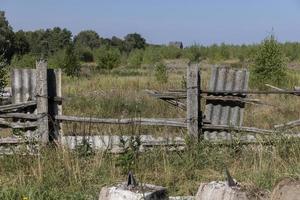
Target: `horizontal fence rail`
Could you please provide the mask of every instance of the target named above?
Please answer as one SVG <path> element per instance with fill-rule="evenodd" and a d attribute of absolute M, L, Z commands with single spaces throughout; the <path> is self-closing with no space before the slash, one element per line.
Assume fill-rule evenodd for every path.
<path fill-rule="evenodd" d="M 266 94 L 264 95 L 273 94 L 287 94 L 296 95 L 300 95 L 300 90 L 285 90 L 281 91 L 277 90 L 271 91 L 242 91 L 244 90 L 237 91 L 231 92 L 233 91 L 219 90 L 215 91 L 211 90 L 201 90 L 201 93 L 204 94 L 227 95 L 237 95 L 256 94 Z M 185 95 L 186 90 L 170 90 L 169 92 L 170 96 L 177 98 L 186 98 L 186 93 Z"/>
<path fill-rule="evenodd" d="M 123 118 L 119 119 L 107 118 L 103 118 L 85 117 L 69 116 L 61 115 L 57 115 L 59 116 L 55 116 L 55 119 L 59 121 L 76 122 L 96 123 L 105 124 L 117 124 L 138 125 L 159 126 L 165 126 L 182 127 L 186 127 L 186 120 L 182 118 L 175 119 L 157 118 Z"/>
<path fill-rule="evenodd" d="M 36 101 L 30 101 L 26 102 L 13 104 L 5 105 L 0 106 L 0 112 L 5 112 L 19 109 L 23 109 L 27 107 L 34 106 L 36 106 L 37 102 L 36 104 Z"/>

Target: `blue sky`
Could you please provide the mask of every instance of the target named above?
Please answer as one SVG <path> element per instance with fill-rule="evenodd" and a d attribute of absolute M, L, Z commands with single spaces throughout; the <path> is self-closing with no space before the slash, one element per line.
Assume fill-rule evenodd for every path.
<path fill-rule="evenodd" d="M 20 29 L 27 30 L 33 30 L 43 28 L 51 28 L 55 26 L 64 27 L 72 31 L 73 36 L 82 30 L 92 29 L 98 32 L 100 36 L 105 37 L 117 36 L 122 37 L 131 32 L 137 32 L 141 34 L 146 38 L 148 42 L 160 44 L 175 40 L 183 41 L 186 46 L 195 43 L 207 45 L 215 43 L 231 43 L 235 44 L 250 43 L 255 43 L 259 42 L 274 29 L 275 34 L 280 41 L 300 41 L 300 0 L 84 0 L 0 0 L 0 10 L 6 11 L 6 15 L 11 25 L 15 31 Z"/>

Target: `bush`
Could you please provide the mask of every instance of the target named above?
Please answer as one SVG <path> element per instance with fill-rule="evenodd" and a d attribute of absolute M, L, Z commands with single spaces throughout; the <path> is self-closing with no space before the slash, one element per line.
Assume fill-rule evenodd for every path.
<path fill-rule="evenodd" d="M 93 53 L 91 49 L 86 47 L 79 47 L 76 49 L 76 53 L 79 57 L 79 60 L 83 62 L 92 62 L 94 61 L 94 57 Z"/>
<path fill-rule="evenodd" d="M 127 62 L 127 66 L 131 67 L 132 68 L 137 68 L 141 67 L 141 65 L 143 61 L 143 55 L 144 51 L 142 50 L 136 50 L 132 51 L 129 55 Z"/>
<path fill-rule="evenodd" d="M 98 69 L 106 69 L 110 70 L 116 67 L 120 64 L 121 60 L 121 54 L 119 50 L 115 48 L 101 48 L 96 51 L 96 60 Z"/>
<path fill-rule="evenodd" d="M 155 64 L 155 76 L 157 81 L 161 83 L 167 83 L 168 79 L 167 68 L 164 64 L 160 63 L 159 62 L 156 66 Z"/>
<path fill-rule="evenodd" d="M 154 64 L 160 61 L 161 59 L 160 50 L 159 52 L 159 47 L 153 47 L 151 46 L 147 48 L 146 47 L 143 58 L 143 63 L 146 64 Z"/>
<path fill-rule="evenodd" d="M 255 56 L 254 61 L 255 66 L 253 68 L 252 72 L 254 79 L 255 82 L 261 86 L 266 83 L 272 83 L 277 85 L 281 85 L 285 82 L 287 74 L 286 71 L 286 58 L 283 53 L 281 46 L 276 40 L 274 35 L 271 35 L 266 38 L 261 44 Z"/>
<path fill-rule="evenodd" d="M 66 49 L 63 61 L 63 69 L 65 73 L 69 76 L 79 76 L 80 69 L 80 64 L 76 55 L 74 51 L 74 47 L 73 45 L 69 45 Z"/>
<path fill-rule="evenodd" d="M 13 67 L 26 68 L 35 68 L 36 62 L 37 59 L 38 61 L 38 57 L 32 54 L 26 54 L 22 56 L 18 55 L 15 55 L 11 61 L 11 64 L 9 64 Z"/>
<path fill-rule="evenodd" d="M 161 47 L 161 54 L 164 59 L 177 59 L 181 57 L 182 55 L 182 49 L 172 46 L 163 46 L 165 47 Z"/>
<path fill-rule="evenodd" d="M 191 62 L 198 62 L 200 60 L 201 54 L 200 48 L 196 45 L 192 45 L 191 47 L 184 49 L 184 57 L 188 59 Z"/>
<path fill-rule="evenodd" d="M 2 94 L 3 90 L 7 84 L 7 65 L 5 59 L 4 60 L 3 56 L 0 56 L 0 91 Z"/>
<path fill-rule="evenodd" d="M 64 68 L 64 61 L 66 50 L 59 50 L 59 51 L 55 53 L 51 56 L 48 59 L 48 64 L 49 68 Z"/>

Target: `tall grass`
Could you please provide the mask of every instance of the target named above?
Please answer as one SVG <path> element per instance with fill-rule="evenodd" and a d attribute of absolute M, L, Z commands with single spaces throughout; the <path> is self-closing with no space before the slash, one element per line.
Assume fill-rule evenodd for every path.
<path fill-rule="evenodd" d="M 97 199 L 97 196 L 102 186 L 107 185 L 126 180 L 126 163 L 133 162 L 130 168 L 135 174 L 139 181 L 161 185 L 167 187 L 171 195 L 194 195 L 200 182 L 224 179 L 224 170 L 227 166 L 234 177 L 248 187 L 259 187 L 263 189 L 270 190 L 278 178 L 286 176 L 292 176 L 299 179 L 300 173 L 300 140 L 280 139 L 276 138 L 269 141 L 269 145 L 258 144 L 254 145 L 242 145 L 236 142 L 225 145 L 218 145 L 203 141 L 199 143 L 189 142 L 186 150 L 182 152 L 170 152 L 163 148 L 158 148 L 154 150 L 143 153 L 134 152 L 136 155 L 128 159 L 127 154 L 119 155 L 114 155 L 103 152 L 97 152 L 88 156 L 83 156 L 77 152 L 72 152 L 59 148 L 54 149 L 50 147 L 42 150 L 40 155 L 34 156 L 4 156 L 0 158 L 1 185 L 0 192 L 0 199 L 21 199 L 25 197 L 29 199 Z M 125 158 L 127 162 L 122 162 Z"/>
<path fill-rule="evenodd" d="M 194 195 L 200 182 L 224 179 L 224 172 L 225 166 L 229 169 L 234 178 L 252 188 L 260 187 L 269 191 L 279 177 L 289 176 L 300 177 L 300 141 L 296 139 L 281 138 L 279 133 L 272 138 L 261 140 L 261 143 L 244 145 L 239 141 L 233 141 L 227 144 L 221 145 L 203 141 L 196 143 L 187 139 L 187 148 L 183 151 L 169 151 L 165 148 L 159 148 L 139 154 L 134 148 L 127 149 L 125 153 L 120 155 L 113 155 L 107 152 L 85 152 L 88 148 L 79 148 L 75 151 L 69 151 L 60 147 L 46 147 L 40 151 L 40 155 L 30 156 L 17 155 L 0 157 L 0 200 L 15 199 L 96 199 L 101 187 L 125 180 L 129 168 L 133 171 L 139 181 L 160 185 L 167 187 L 171 195 Z M 168 82 L 163 84 L 156 81 L 153 73 L 143 71 L 142 75 L 117 76 L 113 74 L 97 74 L 84 78 L 75 78 L 63 77 L 63 95 L 65 99 L 63 106 L 64 115 L 74 115 L 117 118 L 128 117 L 185 117 L 185 112 L 170 106 L 164 102 L 149 97 L 143 90 L 148 89 L 162 90 L 181 88 L 182 84 L 182 74 L 170 73 Z M 265 128 L 272 128 L 274 124 L 300 118 L 299 106 L 300 102 L 296 96 L 270 95 L 268 96 L 254 96 L 269 105 L 246 105 L 244 125 Z M 134 135 L 139 134 L 174 135 L 186 136 L 186 130 L 170 128 L 107 126 L 85 125 L 78 123 L 64 125 L 65 134 L 76 132 L 90 134 L 123 134 Z M 206 87 L 210 71 L 202 70 L 202 87 Z M 294 80 L 299 80 L 299 73 L 293 71 Z"/>

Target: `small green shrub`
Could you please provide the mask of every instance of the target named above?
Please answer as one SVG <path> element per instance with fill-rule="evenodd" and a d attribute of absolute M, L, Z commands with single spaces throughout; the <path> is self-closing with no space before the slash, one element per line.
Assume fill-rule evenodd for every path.
<path fill-rule="evenodd" d="M 181 57 L 182 55 L 182 49 L 172 46 L 163 46 L 165 47 L 161 47 L 160 51 L 163 58 L 166 59 L 177 59 Z"/>
<path fill-rule="evenodd" d="M 201 56 L 201 52 L 199 47 L 196 45 L 192 45 L 191 47 L 184 49 L 183 56 L 189 60 L 191 62 L 198 62 Z"/>
<path fill-rule="evenodd" d="M 161 83 L 167 83 L 168 79 L 167 68 L 163 63 L 159 63 L 155 65 L 155 76 L 157 81 Z"/>
<path fill-rule="evenodd" d="M 119 68 L 112 69 L 110 72 L 111 75 L 122 76 L 140 76 L 144 74 L 137 69 L 131 68 L 130 69 L 123 67 L 117 67 Z"/>
<path fill-rule="evenodd" d="M 253 80 L 257 85 L 263 86 L 264 83 L 269 83 L 281 86 L 286 80 L 287 75 L 286 58 L 283 53 L 281 46 L 276 39 L 274 35 L 270 35 L 261 44 L 255 56 L 254 61 L 254 66 L 252 70 L 252 74 Z"/>
<path fill-rule="evenodd" d="M 92 146 L 89 141 L 85 138 L 82 141 L 82 143 L 75 146 L 75 151 L 78 155 L 80 157 L 85 157 L 90 156 L 95 154 L 94 150 L 93 150 Z"/>
<path fill-rule="evenodd" d="M 120 139 L 120 147 L 125 150 L 124 151 L 123 154 L 118 157 L 117 167 L 118 166 L 120 166 L 123 174 L 126 174 L 134 168 L 135 168 L 138 162 L 139 152 L 139 151 L 141 144 L 141 140 L 139 136 L 132 136 L 127 139 L 127 140 L 122 137 Z"/>
<path fill-rule="evenodd" d="M 127 60 L 127 66 L 133 68 L 140 68 L 143 61 L 143 55 L 144 51 L 142 50 L 140 50 L 136 49 L 138 50 L 133 50 L 129 55 L 129 56 Z"/>
<path fill-rule="evenodd" d="M 121 62 L 121 54 L 119 50 L 115 48 L 101 48 L 96 51 L 96 56 L 97 68 L 100 69 L 105 69 L 110 70 L 116 67 L 118 67 Z"/>
<path fill-rule="evenodd" d="M 80 61 L 85 62 L 92 62 L 94 61 L 94 57 L 93 53 L 91 49 L 86 47 L 78 47 L 76 50 L 76 52 L 78 56 Z"/>
<path fill-rule="evenodd" d="M 74 46 L 73 45 L 69 45 L 66 49 L 65 51 L 65 55 L 63 61 L 63 69 L 65 73 L 69 76 L 79 76 L 79 74 L 81 67 L 77 57 L 74 50 Z"/>
<path fill-rule="evenodd" d="M 161 61 L 161 57 L 159 47 L 153 47 L 151 46 L 147 48 L 146 47 L 143 58 L 143 63 L 146 64 L 154 64 L 160 61 Z"/>
<path fill-rule="evenodd" d="M 64 59 L 66 51 L 64 50 L 59 50 L 59 51 L 55 53 L 48 58 L 48 67 L 51 68 L 63 68 Z"/>

